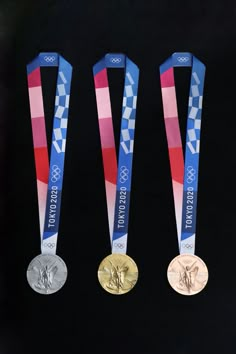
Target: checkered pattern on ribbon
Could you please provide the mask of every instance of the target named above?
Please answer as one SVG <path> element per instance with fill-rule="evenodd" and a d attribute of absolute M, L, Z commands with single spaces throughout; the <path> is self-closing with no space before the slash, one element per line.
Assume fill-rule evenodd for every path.
<path fill-rule="evenodd" d="M 58 77 L 57 88 L 56 92 L 55 105 L 55 122 L 53 132 L 53 145 L 58 153 L 65 152 L 66 136 L 67 123 L 68 119 L 66 118 L 68 117 L 69 101 L 70 97 L 67 86 L 67 81 L 63 73 L 63 72 L 60 71 Z"/>
<path fill-rule="evenodd" d="M 121 145 L 123 149 L 126 154 L 131 153 L 133 152 L 134 140 L 135 118 L 137 98 L 133 90 L 133 86 L 135 83 L 130 73 L 128 72 L 127 71 L 125 81 L 125 85 L 123 101 L 123 107 L 122 118 L 124 118 L 124 122 L 122 126 L 121 133 L 122 140 L 121 141 Z"/>
<path fill-rule="evenodd" d="M 191 91 L 191 95 L 189 98 L 189 109 L 188 118 L 190 118 L 188 127 L 187 138 L 187 145 L 190 150 L 192 154 L 199 153 L 200 149 L 200 136 L 201 120 L 202 100 L 203 98 L 201 94 L 200 96 L 199 90 L 200 80 L 196 72 L 192 73 Z"/>

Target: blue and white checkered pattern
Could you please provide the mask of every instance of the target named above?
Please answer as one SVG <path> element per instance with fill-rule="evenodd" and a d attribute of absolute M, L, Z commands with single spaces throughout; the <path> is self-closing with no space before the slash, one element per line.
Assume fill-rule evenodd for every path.
<path fill-rule="evenodd" d="M 201 117 L 202 101 L 203 97 L 200 94 L 199 89 L 200 81 L 196 72 L 193 72 L 192 76 L 191 89 L 191 95 L 189 98 L 189 111 L 188 116 L 189 120 L 187 136 L 187 145 L 190 150 L 192 154 L 199 153 L 200 149 L 200 139 Z"/>
<path fill-rule="evenodd" d="M 60 71 L 58 76 L 57 89 L 55 101 L 55 119 L 56 117 L 53 132 L 53 144 L 57 152 L 58 153 L 65 152 L 66 137 L 67 121 L 70 95 L 68 94 L 67 81 L 63 72 L 61 71 Z"/>
<path fill-rule="evenodd" d="M 125 84 L 123 102 L 123 111 L 122 115 L 123 121 L 121 132 L 121 145 L 125 153 L 125 154 L 132 153 L 133 151 L 134 141 L 135 119 L 136 107 L 137 99 L 137 95 L 135 95 L 133 88 L 134 84 L 135 84 L 130 72 L 126 72 Z"/>

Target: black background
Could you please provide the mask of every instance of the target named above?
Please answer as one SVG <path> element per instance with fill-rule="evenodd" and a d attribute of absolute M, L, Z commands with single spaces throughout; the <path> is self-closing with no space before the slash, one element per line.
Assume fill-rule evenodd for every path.
<path fill-rule="evenodd" d="M 58 353 L 83 354 L 99 352 L 106 354 L 196 354 L 235 353 L 236 308 L 235 249 L 236 244 L 234 232 L 235 224 L 235 91 L 236 5 L 233 1 L 170 1 L 109 0 L 91 1 L 60 0 L 56 1 L 1 1 L 1 73 L 1 192 L 2 228 L 1 239 L 0 354 L 45 354 Z M 180 296 L 167 283 L 166 272 L 169 262 L 178 252 L 171 180 L 162 108 L 158 69 L 160 64 L 175 51 L 190 51 L 206 64 L 206 75 L 202 122 L 196 252 L 209 266 L 209 282 L 203 292 L 191 297 Z M 129 228 L 128 253 L 136 262 L 139 268 L 139 279 L 134 289 L 124 296 L 113 296 L 102 290 L 97 279 L 97 269 L 100 262 L 110 251 L 103 171 L 92 70 L 92 66 L 108 52 L 124 52 L 140 67 L 140 80 L 136 125 L 136 132 Z M 34 159 L 27 87 L 26 65 L 41 51 L 57 51 L 73 65 L 73 74 L 59 237 L 57 253 L 65 260 L 69 271 L 68 279 L 63 289 L 51 296 L 42 296 L 32 291 L 26 280 L 27 265 L 40 251 L 40 244 Z M 56 78 L 56 70 L 43 69 L 43 78 L 47 132 L 50 137 Z M 121 70 L 109 72 L 116 139 L 119 135 L 120 114 L 123 74 Z M 175 70 L 181 127 L 184 136 L 188 91 L 189 69 Z"/>

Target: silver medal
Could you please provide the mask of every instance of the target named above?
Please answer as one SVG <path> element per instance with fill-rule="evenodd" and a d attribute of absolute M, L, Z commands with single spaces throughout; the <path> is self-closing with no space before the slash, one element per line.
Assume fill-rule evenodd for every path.
<path fill-rule="evenodd" d="M 27 279 L 29 284 L 33 290 L 41 294 L 48 295 L 52 294 L 56 292 L 62 288 L 66 281 L 67 277 L 67 268 L 65 263 L 60 257 L 56 255 L 44 254 L 40 254 L 31 261 L 28 267 L 27 272 Z"/>

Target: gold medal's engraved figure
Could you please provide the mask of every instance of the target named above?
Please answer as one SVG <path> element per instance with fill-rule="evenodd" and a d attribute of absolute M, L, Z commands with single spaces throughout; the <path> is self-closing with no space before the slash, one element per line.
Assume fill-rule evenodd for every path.
<path fill-rule="evenodd" d="M 35 267 L 33 268 L 38 271 L 38 282 L 36 286 L 35 284 L 35 287 L 42 290 L 43 289 L 45 289 L 47 293 L 52 287 L 54 277 L 59 267 L 55 266 L 55 261 L 51 266 L 47 265 L 43 266 L 40 261 L 41 268 L 39 269 Z"/>
<path fill-rule="evenodd" d="M 179 287 L 177 287 L 181 290 L 187 290 L 189 294 L 192 291 L 190 290 L 196 291 L 197 289 L 196 283 L 198 283 L 202 286 L 204 284 L 202 284 L 196 280 L 196 277 L 198 273 L 199 267 L 197 266 L 194 267 L 197 261 L 194 262 L 191 266 L 187 265 L 185 266 L 180 262 L 178 261 L 179 264 L 181 268 L 181 270 L 179 273 Z"/>
<path fill-rule="evenodd" d="M 130 289 L 135 285 L 135 281 L 131 281 L 127 279 L 126 280 L 126 275 L 129 269 L 129 268 L 125 263 L 121 266 L 117 265 L 113 265 L 113 264 L 110 260 L 109 262 L 111 266 L 110 268 L 105 267 L 104 270 L 110 273 L 110 278 L 108 283 L 107 288 L 112 290 L 115 291 L 120 292 L 121 290 L 125 291 Z"/>

